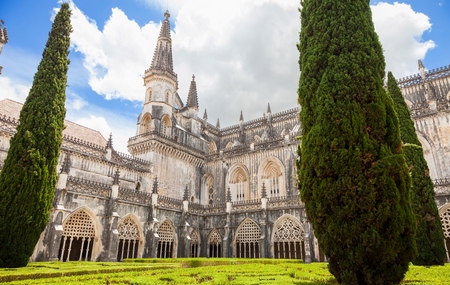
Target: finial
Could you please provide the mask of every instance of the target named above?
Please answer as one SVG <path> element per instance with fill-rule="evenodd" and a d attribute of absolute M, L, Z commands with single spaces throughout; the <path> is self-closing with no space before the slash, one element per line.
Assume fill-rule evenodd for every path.
<path fill-rule="evenodd" d="M 152 192 L 154 194 L 158 194 L 158 184 L 157 177 L 156 175 L 154 180 Z"/>
<path fill-rule="evenodd" d="M 107 144 L 107 148 L 111 148 L 111 150 L 113 146 L 112 139 L 112 133 L 111 131 Z"/>
<path fill-rule="evenodd" d="M 264 181 L 262 184 L 262 192 L 261 197 L 263 198 L 267 198 L 267 193 L 265 183 Z"/>
<path fill-rule="evenodd" d="M 195 81 L 195 75 L 193 73 L 192 77 L 192 81 Z"/>
<path fill-rule="evenodd" d="M 170 14 L 168 10 L 166 10 L 166 12 L 164 14 L 165 20 L 169 20 L 167 19 L 170 18 Z"/>
<path fill-rule="evenodd" d="M 119 168 L 117 168 L 113 178 L 113 185 L 118 185 L 119 183 L 120 172 Z"/>
<path fill-rule="evenodd" d="M 217 119 L 216 128 L 220 129 L 220 123 L 219 118 Z"/>
<path fill-rule="evenodd" d="M 243 113 L 241 109 L 240 117 L 240 121 L 241 121 L 245 120 L 243 118 Z"/>
<path fill-rule="evenodd" d="M 188 201 L 189 197 L 188 185 L 187 184 L 184 191 L 183 200 L 184 201 Z"/>
<path fill-rule="evenodd" d="M 419 70 L 424 69 L 424 67 L 423 63 L 421 59 L 418 60 L 419 69 L 418 67 Z"/>
<path fill-rule="evenodd" d="M 268 102 L 267 113 L 271 113 L 271 111 L 270 102 L 269 104 Z"/>
<path fill-rule="evenodd" d="M 70 158 L 70 154 L 67 154 L 65 158 L 64 159 L 61 169 L 61 173 L 65 173 L 68 174 L 70 170 L 71 164 Z"/>
<path fill-rule="evenodd" d="M 205 121 L 208 119 L 206 107 L 205 109 L 203 117 L 203 121 L 204 119 Z"/>
<path fill-rule="evenodd" d="M 231 202 L 231 194 L 230 187 L 228 187 L 226 197 L 226 202 Z"/>

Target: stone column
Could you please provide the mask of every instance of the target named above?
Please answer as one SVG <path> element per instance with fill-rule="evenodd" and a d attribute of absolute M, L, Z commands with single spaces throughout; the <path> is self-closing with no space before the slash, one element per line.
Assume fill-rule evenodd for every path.
<path fill-rule="evenodd" d="M 60 260 L 58 258 L 61 240 L 63 232 L 63 224 L 62 226 L 63 218 L 63 214 L 62 210 L 65 208 L 61 205 L 57 207 L 56 217 L 55 219 L 48 228 L 49 228 L 49 243 L 48 260 L 51 261 L 56 261 Z"/>

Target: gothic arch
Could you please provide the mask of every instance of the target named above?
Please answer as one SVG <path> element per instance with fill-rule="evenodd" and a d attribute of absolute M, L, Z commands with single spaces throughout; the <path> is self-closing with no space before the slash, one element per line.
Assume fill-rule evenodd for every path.
<path fill-rule="evenodd" d="M 190 245 L 191 249 L 190 253 L 190 257 L 199 257 L 200 253 L 200 235 L 197 229 L 194 229 L 190 234 L 190 240 L 191 238 Z"/>
<path fill-rule="evenodd" d="M 140 134 L 144 134 L 151 131 L 151 129 L 152 119 L 150 113 L 149 114 L 148 112 L 144 114 L 140 123 Z"/>
<path fill-rule="evenodd" d="M 214 141 L 215 140 L 212 140 L 209 145 L 209 153 L 211 154 L 217 152 L 217 147 Z"/>
<path fill-rule="evenodd" d="M 249 194 L 249 173 L 244 164 L 236 163 L 230 168 L 228 172 L 227 183 L 231 193 L 232 201 L 241 201 L 250 199 Z"/>
<path fill-rule="evenodd" d="M 176 232 L 172 222 L 167 219 L 159 225 L 157 232 L 158 237 L 157 254 L 157 258 L 177 258 L 177 246 L 178 242 Z"/>
<path fill-rule="evenodd" d="M 422 146 L 424 156 L 427 162 L 431 179 L 434 180 L 441 177 L 440 172 L 436 164 L 436 161 L 434 156 L 435 150 L 434 146 L 430 140 L 428 140 L 426 136 L 420 132 L 417 132 L 418 138 Z"/>
<path fill-rule="evenodd" d="M 164 135 L 164 136 L 171 137 L 172 122 L 169 116 L 169 115 L 165 114 L 161 119 L 161 125 L 160 129 L 161 129 L 160 133 Z"/>
<path fill-rule="evenodd" d="M 208 257 L 222 257 L 222 238 L 220 234 L 217 229 L 213 229 L 210 233 L 208 237 L 208 241 L 207 254 Z"/>
<path fill-rule="evenodd" d="M 237 228 L 233 244 L 234 246 L 235 257 L 240 258 L 260 258 L 260 246 L 261 230 L 257 223 L 250 218 L 246 218 Z"/>
<path fill-rule="evenodd" d="M 87 207 L 80 207 L 68 215 L 62 224 L 63 228 L 63 233 L 61 238 L 60 247 L 58 258 L 61 261 L 67 261 L 82 260 L 91 261 L 96 259 L 101 247 L 99 240 L 99 235 L 100 231 L 98 223 L 95 218 L 95 214 Z"/>
<path fill-rule="evenodd" d="M 441 219 L 443 232 L 444 234 L 446 254 L 447 262 L 450 262 L 450 203 L 448 203 L 444 205 L 439 209 L 439 214 Z"/>
<path fill-rule="evenodd" d="M 145 240 L 143 233 L 143 230 L 138 218 L 134 214 L 129 214 L 125 215 L 119 222 L 118 227 L 118 234 L 119 242 L 117 252 L 117 256 L 118 262 L 126 258 L 135 258 L 142 257 L 144 247 L 143 244 Z"/>
<path fill-rule="evenodd" d="M 262 185 L 264 182 L 268 197 L 277 197 L 286 196 L 285 173 L 285 168 L 281 161 L 277 158 L 272 156 L 265 159 L 260 165 L 258 172 L 258 185 L 259 193 L 261 193 Z"/>
<path fill-rule="evenodd" d="M 205 204 L 212 204 L 214 203 L 215 195 L 214 182 L 214 178 L 211 173 L 206 173 L 203 177 L 202 182 L 202 186 L 203 200 Z"/>
<path fill-rule="evenodd" d="M 300 222 L 293 215 L 286 214 L 277 219 L 277 220 L 274 224 L 272 232 L 271 243 L 271 250 L 273 258 L 305 259 L 305 249 L 304 230 Z"/>

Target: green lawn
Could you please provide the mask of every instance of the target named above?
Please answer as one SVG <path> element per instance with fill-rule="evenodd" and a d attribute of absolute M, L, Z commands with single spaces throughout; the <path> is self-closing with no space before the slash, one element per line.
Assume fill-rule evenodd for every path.
<path fill-rule="evenodd" d="M 262 259 L 206 259 L 202 258 L 190 259 L 181 258 L 179 259 L 137 259 L 119 263 L 115 262 L 40 262 L 30 263 L 27 267 L 15 269 L 0 269 L 0 283 L 13 284 L 135 284 L 260 284 L 303 284 L 314 285 L 337 284 L 334 278 L 328 271 L 325 263 L 304 264 L 294 260 Z M 450 263 L 444 266 L 426 267 L 411 266 L 402 284 L 412 285 L 417 284 L 450 284 Z"/>

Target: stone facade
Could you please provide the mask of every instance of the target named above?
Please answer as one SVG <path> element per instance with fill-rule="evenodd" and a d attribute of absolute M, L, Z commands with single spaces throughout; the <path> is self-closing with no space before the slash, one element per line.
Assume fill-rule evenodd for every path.
<path fill-rule="evenodd" d="M 107 140 L 96 131 L 67 121 L 59 162 L 59 178 L 49 224 L 36 245 L 32 260 L 92 260 L 114 261 L 132 257 L 208 257 L 293 258 L 308 261 L 325 261 L 306 216 L 297 188 L 295 167 L 297 143 L 296 137 L 302 133 L 298 119 L 298 108 L 272 114 L 269 104 L 263 117 L 245 122 L 242 113 L 238 125 L 222 128 L 218 121 L 215 126 L 207 122 L 207 112 L 199 119 L 196 81 L 193 75 L 186 103 L 179 97 L 177 75 L 173 69 L 169 16 L 166 12 L 151 65 L 144 75 L 145 97 L 142 113 L 138 116 L 136 135 L 128 140 L 129 155 L 115 151 L 111 137 Z M 449 135 L 446 129 L 449 125 L 447 103 L 449 92 L 449 68 L 426 72 L 399 81 L 406 98 L 411 101 L 412 114 L 429 162 L 431 175 L 436 181 L 436 199 L 440 208 L 446 238 L 450 241 L 450 180 L 447 166 L 450 161 L 447 156 Z M 10 138 L 14 135 L 22 104 L 6 99 L 0 102 L 0 162 L 2 166 L 8 150 Z M 427 94 L 427 90 L 439 90 L 434 106 Z"/>

